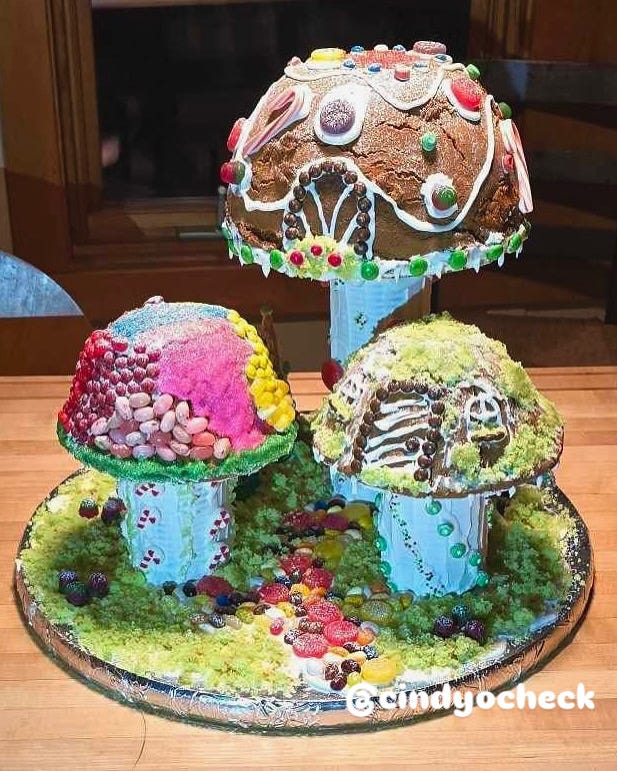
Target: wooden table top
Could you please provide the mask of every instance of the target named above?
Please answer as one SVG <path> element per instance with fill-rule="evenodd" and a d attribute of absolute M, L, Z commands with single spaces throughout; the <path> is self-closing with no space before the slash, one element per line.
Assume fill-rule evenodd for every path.
<path fill-rule="evenodd" d="M 131 709 L 85 687 L 44 656 L 23 627 L 12 594 L 13 559 L 22 531 L 33 510 L 49 491 L 77 467 L 55 440 L 55 415 L 68 389 L 67 377 L 0 378 L 0 769 L 100 769 L 305 768 L 386 768 L 436 765 L 440 768 L 494 769 L 505 761 L 509 770 L 543 766 L 550 768 L 617 768 L 617 367 L 538 369 L 530 371 L 535 382 L 557 405 L 566 421 L 566 443 L 557 481 L 590 526 L 596 561 L 595 594 L 587 617 L 572 643 L 525 683 L 532 690 L 573 690 L 580 681 L 595 692 L 595 711 L 479 711 L 464 719 L 451 716 L 379 733 L 304 738 L 245 735 L 185 725 Z M 318 375 L 308 373 L 292 376 L 292 386 L 301 410 L 315 409 L 324 392 Z"/>

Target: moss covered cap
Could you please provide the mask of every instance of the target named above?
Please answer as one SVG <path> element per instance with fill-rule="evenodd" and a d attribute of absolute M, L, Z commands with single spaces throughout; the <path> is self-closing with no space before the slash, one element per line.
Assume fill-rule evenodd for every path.
<path fill-rule="evenodd" d="M 314 418 L 314 445 L 317 456 L 343 474 L 356 477 L 367 484 L 416 496 L 448 497 L 506 488 L 541 475 L 555 465 L 561 453 L 563 431 L 561 419 L 554 406 L 538 392 L 521 364 L 511 360 L 504 345 L 484 335 L 477 327 L 463 324 L 444 314 L 388 329 L 351 357 L 344 375 Z"/>

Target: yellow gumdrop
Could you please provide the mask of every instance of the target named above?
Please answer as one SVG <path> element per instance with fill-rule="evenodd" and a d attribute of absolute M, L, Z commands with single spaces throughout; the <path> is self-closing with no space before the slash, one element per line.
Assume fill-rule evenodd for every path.
<path fill-rule="evenodd" d="M 358 521 L 360 517 L 370 516 L 371 510 L 367 504 L 360 502 L 352 502 L 345 506 L 345 516 L 352 521 Z"/>
<path fill-rule="evenodd" d="M 290 593 L 299 593 L 307 597 L 310 593 L 309 587 L 302 583 L 293 584 L 290 588 Z"/>
<path fill-rule="evenodd" d="M 314 61 L 328 62 L 329 61 L 339 61 L 346 57 L 346 53 L 343 49 L 331 47 L 326 48 L 319 48 L 312 51 L 310 58 Z"/>
<path fill-rule="evenodd" d="M 273 394 L 267 391 L 264 391 L 257 396 L 256 396 L 255 400 L 257 407 L 261 409 L 266 408 L 272 405 L 274 401 Z"/>
<path fill-rule="evenodd" d="M 337 538 L 324 538 L 315 545 L 314 553 L 326 561 L 337 561 L 341 558 L 345 548 L 344 544 Z"/>
<path fill-rule="evenodd" d="M 265 390 L 266 382 L 262 379 L 256 378 L 251 385 L 249 389 L 250 392 L 253 397 L 256 397 Z"/>
<path fill-rule="evenodd" d="M 385 657 L 381 657 L 367 660 L 362 666 L 362 675 L 364 679 L 371 683 L 378 685 L 388 684 L 394 679 L 398 671 L 397 663 L 393 660 Z"/>
<path fill-rule="evenodd" d="M 352 686 L 357 684 L 362 681 L 362 675 L 358 672 L 351 672 L 347 677 L 347 682 L 348 686 Z"/>

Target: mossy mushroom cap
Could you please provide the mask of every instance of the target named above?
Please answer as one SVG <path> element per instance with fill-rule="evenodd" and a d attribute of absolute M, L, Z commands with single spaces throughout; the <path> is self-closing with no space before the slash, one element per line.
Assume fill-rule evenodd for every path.
<path fill-rule="evenodd" d="M 414 496 L 458 497 L 479 492 L 504 489 L 540 476 L 557 464 L 562 448 L 563 429 L 561 419 L 553 404 L 539 393 L 521 364 L 510 359 L 504 344 L 487 337 L 475 326 L 461 324 L 445 314 L 392 328 L 380 334 L 350 358 L 346 371 L 313 420 L 315 454 L 342 474 L 355 477 L 369 485 Z"/>

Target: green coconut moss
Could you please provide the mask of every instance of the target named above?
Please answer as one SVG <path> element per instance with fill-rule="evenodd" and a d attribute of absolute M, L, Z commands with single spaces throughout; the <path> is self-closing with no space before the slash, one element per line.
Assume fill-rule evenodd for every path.
<path fill-rule="evenodd" d="M 254 449 L 232 454 L 222 461 L 187 461 L 169 464 L 157 459 L 121 459 L 87 446 L 77 443 L 58 423 L 57 430 L 58 438 L 63 446 L 82 463 L 114 477 L 144 481 L 196 481 L 248 475 L 290 453 L 297 435 L 297 425 L 293 423 L 284 433 L 276 433 L 268 436 L 260 446 Z"/>
<path fill-rule="evenodd" d="M 472 479 L 476 478 L 481 466 L 481 462 L 480 451 L 477 445 L 470 443 L 465 443 L 454 447 L 451 454 L 452 466 L 467 478 Z"/>
<path fill-rule="evenodd" d="M 324 420 L 318 419 L 313 423 L 313 427 L 316 445 L 321 453 L 327 460 L 339 458 L 342 454 L 345 446 L 346 436 L 345 432 L 342 428 L 329 426 Z"/>
<path fill-rule="evenodd" d="M 413 496 L 421 496 L 430 493 L 430 486 L 428 483 L 415 480 L 410 474 L 392 468 L 380 467 L 378 468 L 371 468 L 361 471 L 360 478 L 363 482 L 376 488 L 400 490 L 400 491 Z"/>

